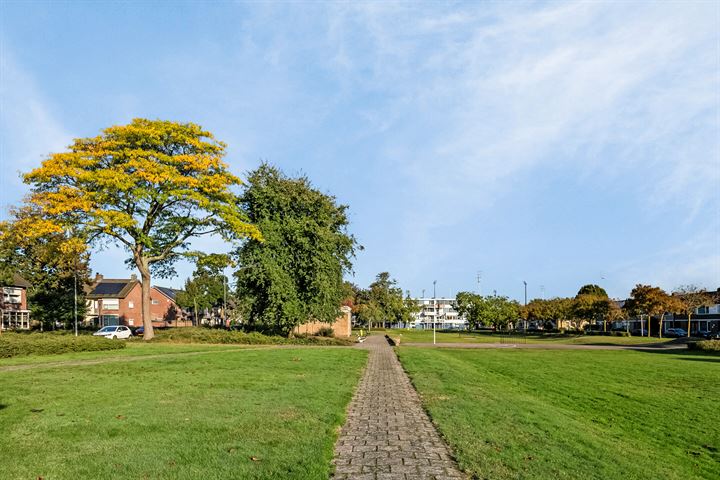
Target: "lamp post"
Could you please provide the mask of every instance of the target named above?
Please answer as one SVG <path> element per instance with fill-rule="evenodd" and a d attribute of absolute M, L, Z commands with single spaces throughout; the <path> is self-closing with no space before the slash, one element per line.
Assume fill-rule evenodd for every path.
<path fill-rule="evenodd" d="M 523 281 L 524 287 L 524 305 L 526 308 L 527 304 L 527 282 L 525 281 Z M 525 328 L 525 332 L 527 332 L 527 324 L 526 322 Z"/>
<path fill-rule="evenodd" d="M 434 280 L 433 283 L 433 299 L 435 306 L 435 313 L 436 313 L 433 319 L 433 343 L 435 346 L 436 342 L 436 325 L 437 317 L 439 313 L 438 305 L 436 297 L 436 280 Z"/>

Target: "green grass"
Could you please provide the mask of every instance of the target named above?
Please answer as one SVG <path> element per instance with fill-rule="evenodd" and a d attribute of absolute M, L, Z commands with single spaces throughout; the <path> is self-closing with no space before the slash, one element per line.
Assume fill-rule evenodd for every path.
<path fill-rule="evenodd" d="M 254 348 L 268 348 L 264 346 L 252 345 L 225 345 L 203 344 L 177 344 L 151 343 L 139 341 L 127 342 L 123 340 L 114 341 L 126 343 L 126 348 L 121 350 L 109 351 L 74 352 L 61 354 L 47 355 L 37 355 L 7 358 L 0 358 L 0 370 L 3 366 L 41 364 L 54 364 L 58 362 L 88 360 L 94 360 L 106 358 L 118 358 L 154 355 L 210 351 Z"/>
<path fill-rule="evenodd" d="M 607 345 L 641 345 L 663 343 L 674 340 L 663 338 L 600 336 L 592 335 L 561 335 L 557 334 L 533 335 L 529 334 L 525 336 L 514 334 L 510 335 L 498 333 L 456 332 L 445 332 L 436 332 L 436 342 L 441 343 L 517 343 L 550 344 Z M 372 329 L 373 334 L 386 334 L 394 338 L 401 336 L 401 343 L 433 343 L 433 330 L 397 329 Z"/>
<path fill-rule="evenodd" d="M 363 350 L 340 348 L 250 348 L 203 346 L 144 345 L 121 352 L 148 354 L 206 350 L 200 355 L 172 355 L 129 362 L 111 362 L 95 365 L 43 368 L 46 358 L 29 370 L 0 372 L 0 476 L 4 479 L 78 479 L 82 478 L 153 479 L 241 478 L 246 479 L 326 479 L 329 474 L 334 442 L 367 355 Z M 113 359 L 119 352 L 92 355 L 93 359 Z M 63 359 L 89 358 L 78 354 Z"/>
<path fill-rule="evenodd" d="M 501 479 L 720 479 L 720 426 L 718 412 L 720 393 L 720 358 L 714 356 L 626 351 L 474 350 L 400 347 L 398 351 L 402 362 L 420 393 L 425 406 L 456 454 L 461 467 L 478 478 Z"/>

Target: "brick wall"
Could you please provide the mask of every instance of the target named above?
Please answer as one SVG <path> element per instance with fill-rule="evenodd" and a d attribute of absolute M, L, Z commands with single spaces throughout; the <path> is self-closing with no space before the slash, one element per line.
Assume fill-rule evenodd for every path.
<path fill-rule="evenodd" d="M 351 313 L 350 308 L 345 306 L 341 307 L 342 313 L 333 324 L 315 321 L 296 327 L 292 332 L 298 335 L 313 335 L 323 328 L 332 328 L 334 336 L 339 337 L 350 337 L 351 333 Z"/>

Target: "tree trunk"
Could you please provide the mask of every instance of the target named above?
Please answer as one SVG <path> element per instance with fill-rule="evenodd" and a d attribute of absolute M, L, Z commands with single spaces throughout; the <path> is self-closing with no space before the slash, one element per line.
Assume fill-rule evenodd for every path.
<path fill-rule="evenodd" d="M 143 337 L 145 341 L 152 339 L 154 336 L 151 314 L 151 300 L 150 296 L 151 278 L 149 267 L 146 261 L 142 258 L 137 261 L 137 266 L 140 272 L 142 283 L 141 287 L 142 295 L 142 315 L 144 330 Z"/>
<path fill-rule="evenodd" d="M 659 323 L 659 338 L 662 338 L 663 324 L 664 317 L 664 313 L 663 312 L 660 316 Z"/>
<path fill-rule="evenodd" d="M 691 317 L 692 313 L 690 312 L 688 312 L 688 314 L 687 337 L 690 337 L 691 323 Z"/>
<path fill-rule="evenodd" d="M 648 314 L 647 326 L 648 338 L 650 338 L 651 334 L 651 316 L 652 315 Z"/>

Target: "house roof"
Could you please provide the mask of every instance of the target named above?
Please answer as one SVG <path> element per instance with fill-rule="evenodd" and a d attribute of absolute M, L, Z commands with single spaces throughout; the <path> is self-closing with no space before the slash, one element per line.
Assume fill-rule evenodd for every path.
<path fill-rule="evenodd" d="M 154 286 L 155 289 L 170 299 L 174 301 L 176 300 L 176 296 L 179 291 L 171 288 L 166 287 Z"/>
<path fill-rule="evenodd" d="M 30 287 L 31 285 L 30 283 L 17 273 L 14 273 L 12 279 L 11 285 L 6 285 L 8 286 L 12 286 L 26 288 L 26 289 Z"/>
<path fill-rule="evenodd" d="M 95 284 L 87 297 L 91 299 L 106 298 L 125 298 L 128 294 L 139 282 L 134 279 L 103 279 Z"/>

